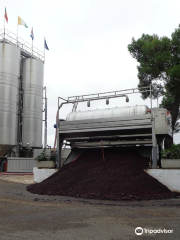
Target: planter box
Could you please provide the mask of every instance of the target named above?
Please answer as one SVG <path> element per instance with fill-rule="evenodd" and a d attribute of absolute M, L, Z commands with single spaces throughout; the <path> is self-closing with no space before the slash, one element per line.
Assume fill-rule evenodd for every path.
<path fill-rule="evenodd" d="M 37 161 L 37 167 L 40 168 L 55 168 L 55 162 L 51 161 Z"/>
<path fill-rule="evenodd" d="M 180 159 L 161 159 L 161 167 L 167 169 L 180 169 Z"/>

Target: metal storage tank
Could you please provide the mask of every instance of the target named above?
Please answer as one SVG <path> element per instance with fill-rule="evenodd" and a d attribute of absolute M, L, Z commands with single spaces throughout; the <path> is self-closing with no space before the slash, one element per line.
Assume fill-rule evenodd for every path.
<path fill-rule="evenodd" d="M 101 109 L 86 111 L 72 112 L 66 116 L 68 117 L 66 119 L 67 121 L 84 120 L 89 119 L 108 118 L 119 117 L 137 115 L 141 115 L 148 114 L 148 112 L 149 108 L 145 105 L 139 105 L 135 106 L 130 106 L 114 108 Z"/>
<path fill-rule="evenodd" d="M 17 145 L 17 99 L 19 82 L 20 68 L 20 50 L 16 47 L 6 43 L 0 43 L 0 156 L 5 156 L 9 152 L 10 152 L 13 147 Z"/>
<path fill-rule="evenodd" d="M 22 66 L 22 71 L 23 91 L 24 89 L 23 98 L 23 115 L 22 138 L 22 146 L 24 147 L 41 148 L 42 146 L 42 119 L 43 97 L 43 91 L 44 69 L 44 63 L 41 61 L 35 59 L 29 58 L 27 59 L 23 59 Z"/>

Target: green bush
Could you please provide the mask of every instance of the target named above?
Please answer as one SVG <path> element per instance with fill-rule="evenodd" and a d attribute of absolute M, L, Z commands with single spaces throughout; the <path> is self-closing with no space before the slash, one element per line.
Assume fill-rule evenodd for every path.
<path fill-rule="evenodd" d="M 36 160 L 41 161 L 52 161 L 56 162 L 57 160 L 57 152 L 55 151 L 51 151 L 49 156 L 47 153 L 45 148 L 42 153 L 36 157 Z"/>
<path fill-rule="evenodd" d="M 53 161 L 56 162 L 57 160 L 57 151 L 52 151 L 50 152 L 49 161 Z"/>
<path fill-rule="evenodd" d="M 180 144 L 173 144 L 170 149 L 165 149 L 161 151 L 162 159 L 180 159 Z"/>

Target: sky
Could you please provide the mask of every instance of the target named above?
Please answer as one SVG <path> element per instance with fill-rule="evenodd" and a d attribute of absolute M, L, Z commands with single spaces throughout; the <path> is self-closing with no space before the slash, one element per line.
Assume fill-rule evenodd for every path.
<path fill-rule="evenodd" d="M 33 45 L 40 50 L 44 52 L 44 38 L 45 36 L 49 50 L 45 52 L 44 79 L 44 84 L 47 88 L 48 108 L 48 145 L 53 147 L 55 131 L 53 127 L 56 121 L 56 116 L 58 101 L 58 97 L 65 97 L 78 95 L 98 93 L 134 88 L 138 86 L 137 67 L 137 62 L 130 54 L 127 49 L 128 44 L 130 44 L 133 37 L 137 39 L 141 37 L 143 33 L 171 37 L 171 33 L 177 28 L 180 22 L 180 2 L 177 0 L 135 0 L 70 0 L 1 0 L 0 17 L 1 15 L 0 29 L 4 29 L 4 10 L 6 6 L 8 18 L 8 24 L 5 24 L 5 28 L 12 33 L 17 34 L 17 20 L 19 15 L 24 20 L 28 27 L 18 26 L 18 35 L 25 41 L 31 44 L 31 40 L 30 35 L 32 26 L 34 33 L 34 40 Z M 116 107 L 140 105 L 146 105 L 150 107 L 150 100 L 143 101 L 139 94 L 129 96 L 131 100 L 127 104 L 124 98 L 111 99 L 108 107 Z M 107 108 L 105 101 L 93 101 L 88 109 L 85 103 L 79 104 L 77 110 L 91 110 L 99 108 Z M 72 111 L 72 105 L 69 106 L 65 105 L 60 112 L 60 118 L 66 118 L 67 114 Z M 175 143 L 180 143 L 180 134 L 175 134 L 174 139 Z M 153 106 L 157 107 L 157 101 L 153 100 Z"/>

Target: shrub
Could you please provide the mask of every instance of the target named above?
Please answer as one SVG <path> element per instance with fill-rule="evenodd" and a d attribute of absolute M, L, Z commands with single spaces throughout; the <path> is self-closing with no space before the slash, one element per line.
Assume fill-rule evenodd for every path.
<path fill-rule="evenodd" d="M 50 153 L 50 157 L 47 153 L 45 148 L 42 153 L 36 157 L 36 160 L 41 161 L 52 161 L 56 162 L 57 160 L 57 152 L 55 151 L 51 151 Z"/>
<path fill-rule="evenodd" d="M 162 159 L 180 159 L 180 144 L 173 144 L 170 149 L 166 149 L 162 150 L 161 155 L 162 153 Z"/>
<path fill-rule="evenodd" d="M 53 161 L 56 162 L 57 160 L 57 151 L 52 151 L 50 152 L 49 161 Z"/>
<path fill-rule="evenodd" d="M 48 161 L 48 156 L 46 152 L 46 149 L 44 149 L 42 153 L 36 157 L 36 160 L 41 161 Z"/>

